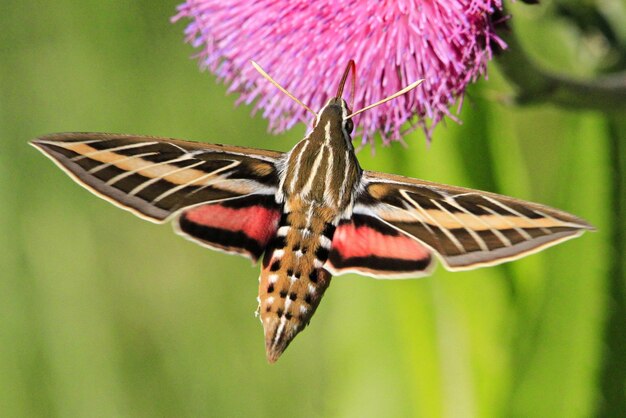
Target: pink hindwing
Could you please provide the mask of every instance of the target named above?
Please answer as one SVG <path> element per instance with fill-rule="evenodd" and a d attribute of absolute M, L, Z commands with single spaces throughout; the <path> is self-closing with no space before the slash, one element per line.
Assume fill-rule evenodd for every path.
<path fill-rule="evenodd" d="M 275 235 L 281 215 L 280 207 L 276 204 L 272 196 L 264 195 L 251 195 L 229 200 L 218 203 L 199 205 L 183 211 L 176 221 L 176 231 L 187 238 L 210 248 L 234 254 L 244 255 L 255 261 L 259 259 L 270 241 Z"/>
<path fill-rule="evenodd" d="M 327 267 L 329 271 L 335 275 L 346 273 L 356 273 L 379 278 L 392 278 L 417 277 L 428 275 L 434 266 L 434 260 L 429 249 L 416 240 L 397 230 L 374 217 L 358 214 L 353 214 L 352 218 L 341 222 L 336 229 L 333 239 Z"/>

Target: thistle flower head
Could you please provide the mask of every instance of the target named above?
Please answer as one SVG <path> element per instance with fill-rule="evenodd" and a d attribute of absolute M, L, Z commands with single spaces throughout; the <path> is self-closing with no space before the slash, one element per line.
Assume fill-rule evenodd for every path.
<path fill-rule="evenodd" d="M 380 132 L 385 143 L 400 139 L 404 123 L 421 126 L 429 137 L 435 125 L 446 115 L 453 117 L 449 109 L 457 100 L 461 100 L 466 86 L 482 74 L 491 55 L 490 42 L 500 42 L 493 32 L 489 16 L 501 7 L 501 0 L 354 0 L 341 2 L 330 0 L 307 1 L 279 0 L 188 0 L 180 6 L 174 20 L 189 18 L 191 22 L 186 29 L 186 40 L 201 51 L 198 55 L 201 65 L 229 84 L 229 92 L 240 92 L 239 102 L 254 103 L 254 110 L 262 109 L 264 117 L 270 120 L 270 129 L 276 132 L 286 130 L 299 121 L 310 123 L 310 114 L 261 77 L 249 63 L 254 59 L 280 84 L 313 109 L 320 109 L 335 92 L 342 72 L 349 60 L 353 59 L 357 65 L 354 106 L 356 110 L 389 96 L 418 79 L 424 79 L 422 85 L 401 97 L 354 117 L 364 142 L 372 142 L 374 133 Z"/>

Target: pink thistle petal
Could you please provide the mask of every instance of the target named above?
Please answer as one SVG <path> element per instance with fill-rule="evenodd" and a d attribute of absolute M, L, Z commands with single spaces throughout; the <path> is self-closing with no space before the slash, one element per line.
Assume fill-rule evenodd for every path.
<path fill-rule="evenodd" d="M 381 133 L 384 143 L 401 139 L 405 122 L 422 128 L 429 139 L 435 126 L 446 116 L 456 119 L 448 109 L 455 103 L 461 103 L 466 86 L 485 73 L 486 65 L 492 54 L 491 42 L 502 48 L 507 47 L 495 34 L 490 18 L 491 14 L 501 9 L 501 0 L 347 0 L 342 2 L 327 0 L 308 1 L 266 0 L 188 0 L 179 6 L 174 21 L 184 18 L 192 20 L 185 30 L 185 40 L 200 51 L 197 55 L 201 65 L 230 85 L 228 91 L 240 93 L 237 103 L 253 104 L 254 111 L 261 110 L 273 132 L 285 131 L 300 121 L 310 126 L 310 115 L 259 75 L 249 63 L 254 59 L 279 83 L 311 108 L 319 110 L 336 91 L 340 75 L 351 58 L 357 63 L 357 78 L 354 102 L 355 110 L 389 96 L 418 79 L 425 80 L 420 86 L 407 94 L 364 113 L 357 120 L 363 143 L 373 143 L 374 133 Z"/>

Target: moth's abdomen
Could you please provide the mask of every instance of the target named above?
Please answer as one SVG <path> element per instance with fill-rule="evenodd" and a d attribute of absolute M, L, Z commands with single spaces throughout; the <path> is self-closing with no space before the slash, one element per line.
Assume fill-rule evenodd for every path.
<path fill-rule="evenodd" d="M 332 222 L 335 216 L 319 207 L 316 216 L 306 216 L 317 208 L 306 208 L 307 210 L 291 212 L 283 215 L 276 237 L 270 244 L 264 258 L 259 286 L 260 316 L 264 327 L 267 357 L 270 362 L 276 361 L 291 341 L 309 322 L 330 282 L 332 275 L 321 267 L 327 260 L 335 227 Z"/>

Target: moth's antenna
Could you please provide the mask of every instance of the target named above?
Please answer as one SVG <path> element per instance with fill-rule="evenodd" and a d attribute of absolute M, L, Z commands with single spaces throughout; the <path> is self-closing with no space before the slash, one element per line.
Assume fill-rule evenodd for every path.
<path fill-rule="evenodd" d="M 301 106 L 305 109 L 313 114 L 317 117 L 317 113 L 313 111 L 313 110 L 303 103 L 293 95 L 271 78 L 255 61 L 251 60 L 251 63 L 256 70 L 265 78 L 274 85 L 281 91 Z"/>
<path fill-rule="evenodd" d="M 344 120 L 352 118 L 354 116 L 372 108 L 394 99 L 406 93 L 415 88 L 424 81 L 423 78 L 422 80 L 418 80 L 392 95 L 375 103 L 365 107 L 345 117 Z"/>

